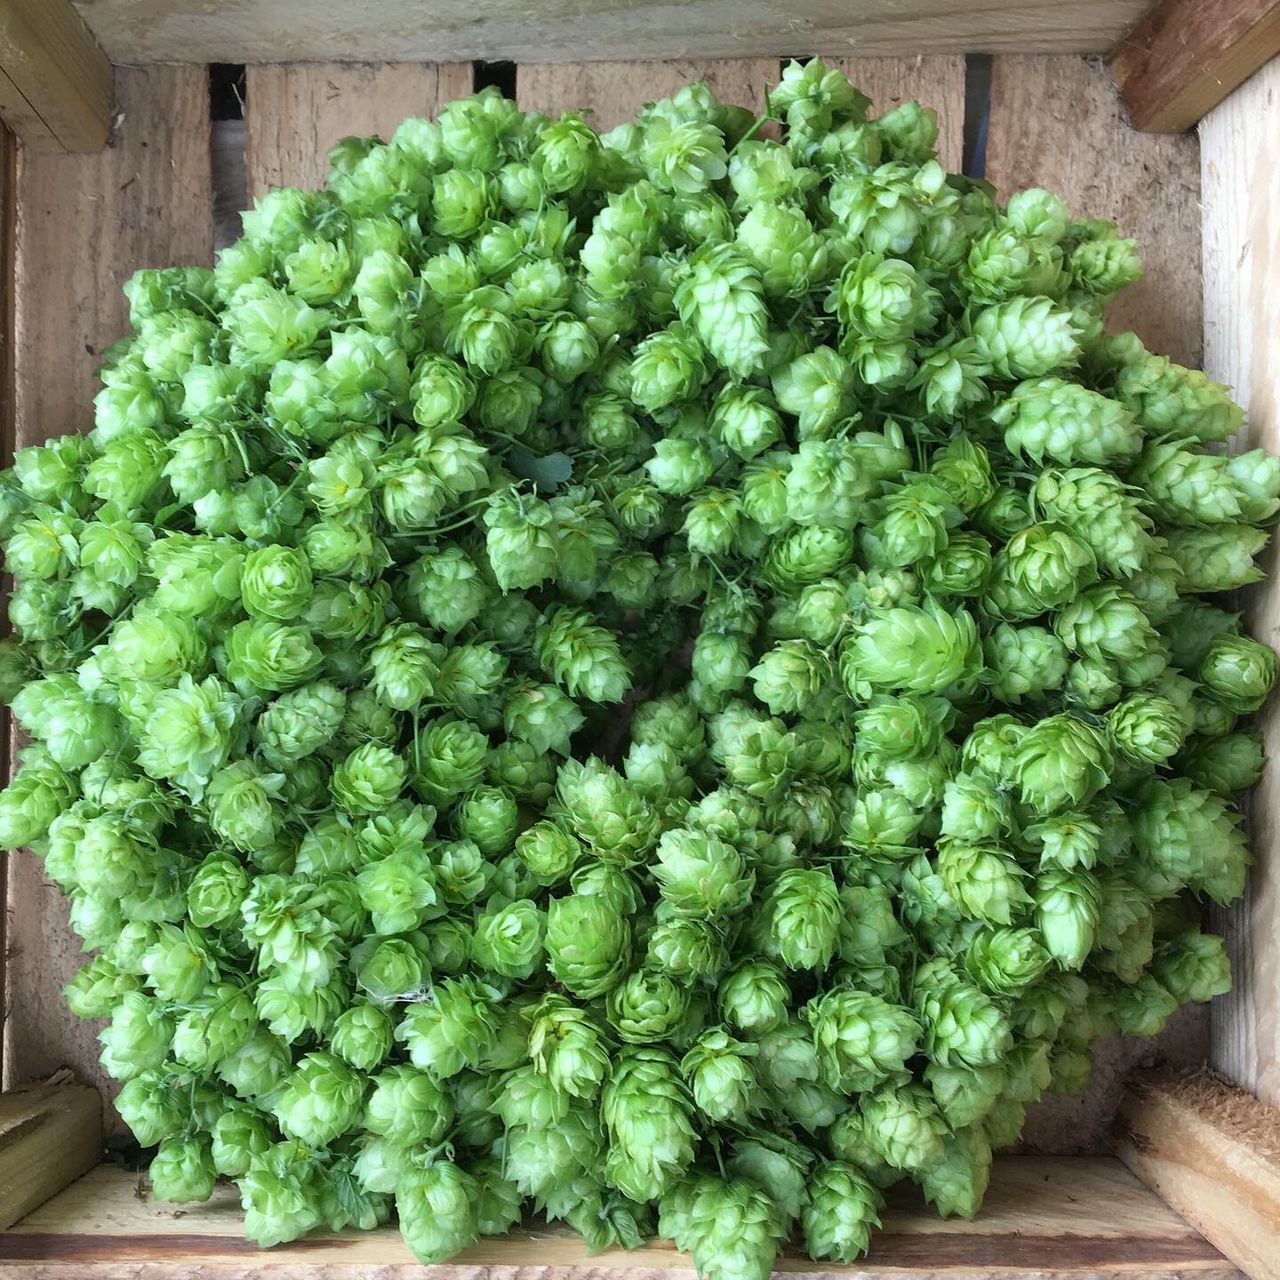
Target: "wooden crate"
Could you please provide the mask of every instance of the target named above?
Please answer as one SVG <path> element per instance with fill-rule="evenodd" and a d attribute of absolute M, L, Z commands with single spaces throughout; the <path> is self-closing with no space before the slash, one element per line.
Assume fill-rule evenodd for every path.
<path fill-rule="evenodd" d="M 1044 183 L 1088 214 L 1112 218 L 1142 242 L 1149 275 L 1115 310 L 1150 346 L 1232 383 L 1250 410 L 1250 441 L 1280 447 L 1280 219 L 1280 60 L 1280 0 L 1120 0 L 1035 0 L 999 9 L 982 0 L 849 0 L 837 7 L 819 0 L 702 0 L 675 6 L 632 0 L 584 6 L 576 0 L 494 1 L 479 20 L 458 0 L 416 6 L 372 0 L 76 0 L 0 0 L 0 114 L 18 137 L 0 128 L 0 410 L 7 449 L 87 426 L 98 355 L 126 326 L 119 283 L 138 266 L 210 261 L 227 173 L 252 197 L 273 185 L 318 183 L 326 148 L 343 134 L 380 132 L 470 90 L 486 59 L 511 59 L 518 101 L 548 111 L 585 107 L 606 127 L 691 78 L 706 78 L 723 98 L 756 105 L 786 56 L 823 53 L 884 108 L 913 96 L 940 108 L 944 163 L 962 165 L 968 112 L 986 115 L 986 175 L 1004 189 Z M 1101 1045 L 1096 1081 L 1083 1098 L 1050 1100 L 1032 1112 L 1026 1154 L 998 1159 L 986 1208 L 976 1224 L 944 1223 L 905 1200 L 893 1208 L 868 1260 L 850 1269 L 783 1260 L 784 1272 L 977 1280 L 989 1276 L 1154 1280 L 1280 1275 L 1280 1119 L 1256 1100 L 1280 1105 L 1277 889 L 1267 855 L 1280 844 L 1270 801 L 1280 798 L 1280 768 L 1271 767 L 1253 804 L 1258 860 L 1246 899 L 1226 919 L 1238 987 L 1212 1011 L 1187 1010 L 1158 1041 Z M 270 1277 L 382 1280 L 423 1274 L 393 1230 L 346 1238 L 319 1237 L 263 1255 L 241 1238 L 232 1195 L 186 1210 L 152 1203 L 137 1175 L 103 1164 L 72 1183 L 98 1151 L 91 1097 L 48 1089 L 8 1096 L 0 1107 L 0 1228 L 27 1214 L 0 1238 L 0 1277 Z M 65 1068 L 112 1096 L 97 1064 L 96 1026 L 72 1018 L 59 993 L 81 959 L 62 901 L 30 856 L 14 855 L 5 869 L 3 1085 L 13 1090 Z M 647 1277 L 691 1270 L 688 1260 L 664 1247 L 587 1257 L 573 1237 L 543 1229 L 484 1243 L 432 1275 L 566 1280 L 621 1269 Z M 210 127 L 208 63 L 246 63 L 244 130 Z M 1125 1092 L 1126 1073 L 1155 1057 L 1189 1067 L 1209 1061 L 1250 1090 L 1236 1094 L 1208 1078 L 1151 1077 Z M 1253 598 L 1254 631 L 1274 644 L 1280 637 L 1280 585 Z M 1204 116 L 1198 135 L 1137 133 L 1129 122 L 1179 129 Z M 1116 1112 L 1116 1156 L 1104 1152 Z"/>

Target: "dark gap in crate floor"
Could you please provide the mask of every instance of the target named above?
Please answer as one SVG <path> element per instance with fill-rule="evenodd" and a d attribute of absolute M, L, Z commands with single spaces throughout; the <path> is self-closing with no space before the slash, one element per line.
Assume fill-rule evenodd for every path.
<path fill-rule="evenodd" d="M 507 98 L 514 100 L 516 96 L 516 63 L 509 61 L 475 61 L 473 65 L 473 91 L 477 92 L 489 86 L 494 86 Z"/>
<path fill-rule="evenodd" d="M 216 251 L 235 241 L 241 235 L 240 212 L 248 205 L 245 160 L 245 113 L 247 102 L 245 67 L 238 64 L 212 64 L 209 69 L 211 187 L 213 195 L 213 246 Z"/>
<path fill-rule="evenodd" d="M 214 63 L 209 66 L 210 119 L 213 121 L 244 119 L 247 94 L 245 66 L 241 64 Z"/>
<path fill-rule="evenodd" d="M 987 137 L 991 103 L 992 59 L 990 54 L 972 53 L 965 56 L 965 104 L 963 126 L 962 172 L 971 177 L 980 178 L 985 176 Z"/>

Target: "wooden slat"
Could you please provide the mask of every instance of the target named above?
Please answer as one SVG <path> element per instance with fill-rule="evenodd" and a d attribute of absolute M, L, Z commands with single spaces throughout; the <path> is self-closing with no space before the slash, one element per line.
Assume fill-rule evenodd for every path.
<path fill-rule="evenodd" d="M 1249 410 L 1240 446 L 1280 450 L 1280 268 L 1280 65 L 1279 59 L 1255 75 L 1204 119 L 1200 127 L 1204 218 L 1206 371 L 1234 388 L 1234 397 Z M 1250 828 L 1257 859 L 1249 875 L 1244 899 L 1219 915 L 1218 924 L 1226 935 L 1235 981 L 1233 991 L 1213 1003 L 1212 1058 L 1214 1065 L 1270 1104 L 1280 1106 L 1280 892 L 1280 767 L 1280 713 L 1274 700 L 1260 718 L 1272 760 L 1250 801 Z M 1246 595 L 1248 624 L 1254 635 L 1275 647 L 1280 643 L 1280 559 L 1274 544 L 1263 556 L 1268 579 Z"/>
<path fill-rule="evenodd" d="M 0 1229 L 7 1228 L 57 1194 L 100 1161 L 102 1154 L 101 1104 L 97 1091 L 87 1086 L 63 1083 L 46 1085 L 0 1095 Z"/>
<path fill-rule="evenodd" d="M 881 114 L 906 101 L 914 99 L 937 110 L 939 121 L 938 159 L 950 171 L 959 172 L 962 166 L 965 119 L 965 59 L 959 54 L 894 58 L 831 58 L 829 64 L 843 71 L 860 90 L 872 99 L 872 113 Z"/>
<path fill-rule="evenodd" d="M 1280 1273 L 1280 1112 L 1204 1071 L 1193 1075 L 1155 1074 L 1135 1079 L 1117 1117 L 1116 1153 L 1132 1171 L 1251 1277 L 1273 1277 Z"/>
<path fill-rule="evenodd" d="M 116 145 L 93 155 L 22 155 L 19 162 L 16 255 L 16 406 L 19 446 L 90 426 L 98 354 L 127 329 L 127 311 L 120 284 L 139 266 L 211 261 L 208 78 L 203 67 L 121 70 L 117 79 L 122 120 Z M 64 1065 L 89 1082 L 106 1085 L 97 1065 L 96 1025 L 72 1017 L 59 992 L 82 960 L 79 941 L 68 927 L 66 904 L 58 890 L 44 883 L 38 861 L 21 852 L 10 859 L 7 904 L 9 927 L 8 1008 L 3 1057 L 5 1087 L 45 1077 Z"/>
<path fill-rule="evenodd" d="M 0 123 L 0 467 L 11 465 L 15 434 L 15 244 L 17 201 L 17 141 L 9 129 Z M 0 911 L 0 1043 L 2 1039 L 7 989 L 6 966 L 2 958 L 7 954 L 7 911 Z M 0 713 L 0 779 L 7 780 L 10 766 L 10 714 L 5 707 Z M 4 901 L 9 865 L 8 859 L 0 856 L 0 902 Z M 7 606 L 0 617 L 0 634 L 9 634 Z"/>
<path fill-rule="evenodd" d="M 986 175 L 1006 194 L 1025 186 L 1045 186 L 1062 194 L 1080 215 L 1115 219 L 1123 233 L 1138 238 L 1147 270 L 1145 280 L 1124 291 L 1111 310 L 1111 328 L 1136 330 L 1149 347 L 1190 365 L 1199 363 L 1202 343 L 1199 188 L 1199 162 L 1196 138 L 1135 134 L 1124 121 L 1117 91 L 1105 68 L 1080 58 L 1000 56 L 993 63 Z"/>
<path fill-rule="evenodd" d="M 0 117 L 26 146 L 56 150 L 93 151 L 106 145 L 112 121 L 112 68 L 83 20 L 67 0 L 5 0 L 0 6 Z"/>
<path fill-rule="evenodd" d="M 1252 74 L 1280 52 L 1280 0 L 1223 0 L 1209 5 L 1202 0 L 1163 0 L 1117 45 L 1110 58 L 1111 68 L 1136 129 L 1172 133 L 1192 127 Z"/>
<path fill-rule="evenodd" d="M 589 1280 L 625 1274 L 627 1280 L 662 1280 L 694 1274 L 688 1258 L 657 1242 L 635 1252 L 612 1250 L 588 1257 L 579 1238 L 561 1229 L 522 1230 L 504 1238 L 485 1240 L 450 1263 L 425 1270 L 416 1264 L 394 1227 L 336 1237 L 322 1235 L 262 1254 L 239 1236 L 240 1214 L 233 1189 L 219 1188 L 209 1204 L 175 1207 L 149 1201 L 134 1176 L 103 1166 L 87 1176 L 0 1238 L 0 1277 L 19 1276 L 49 1280 L 169 1280 L 197 1276 L 202 1280 L 420 1280 L 425 1275 L 441 1280 Z M 945 1221 L 917 1204 L 891 1207 L 865 1261 L 846 1268 L 790 1256 L 779 1261 L 778 1271 L 793 1276 L 913 1280 L 991 1280 L 1018 1276 L 1049 1280 L 1239 1280 L 1240 1272 L 1114 1160 L 1014 1158 L 996 1161 L 985 1209 L 977 1222 Z"/>
<path fill-rule="evenodd" d="M 667 0 L 487 0 L 434 0 L 429 4 L 407 4 L 400 0 L 204 0 L 76 0 L 109 55 L 115 62 L 192 61 L 243 63 L 328 60 L 434 62 L 472 59 L 544 62 L 636 58 L 722 58 L 819 54 L 909 55 L 977 50 L 1104 52 L 1134 26 L 1149 0 L 1023 0 L 1015 5 L 993 5 L 990 0 L 848 0 L 708 0 L 674 5 Z"/>
<path fill-rule="evenodd" d="M 443 103 L 472 91 L 471 65 L 458 63 L 439 65 L 402 64 L 376 65 L 319 63 L 252 67 L 246 72 L 246 126 L 245 149 L 249 199 L 270 188 L 282 186 L 316 187 L 322 184 L 327 171 L 326 153 L 342 136 L 388 134 L 407 116 L 433 114 Z"/>
<path fill-rule="evenodd" d="M 763 112 L 765 90 L 779 80 L 780 62 L 776 57 L 648 62 L 538 63 L 524 60 L 516 67 L 516 95 L 521 108 L 557 114 L 566 110 L 586 109 L 594 126 L 603 132 L 632 117 L 646 103 L 669 96 L 690 81 L 705 80 L 720 100 Z"/>

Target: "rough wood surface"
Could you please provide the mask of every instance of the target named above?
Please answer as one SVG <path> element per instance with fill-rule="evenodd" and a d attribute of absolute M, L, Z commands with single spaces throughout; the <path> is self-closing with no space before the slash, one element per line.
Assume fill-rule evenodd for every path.
<path fill-rule="evenodd" d="M 1109 62 L 1135 128 L 1158 132 L 1175 132 L 1190 128 L 1265 63 L 1280 52 L 1280 0 L 1225 0 L 1209 5 L 1200 0 L 1163 0 L 1115 47 Z"/>
<path fill-rule="evenodd" d="M 709 0 L 676 5 L 663 0 L 535 0 L 492 0 L 480 7 L 471 0 L 440 0 L 411 6 L 400 0 L 211 0 L 78 0 L 79 8 L 115 62 L 186 61 L 245 63 L 330 60 L 431 62 L 466 59 L 548 61 L 654 58 L 912 54 L 974 50 L 1103 52 L 1134 25 L 1147 6 L 1147 0 L 1025 0 L 1015 5 L 992 6 L 991 0 L 849 0 Z"/>
<path fill-rule="evenodd" d="M 233 1190 L 220 1188 L 209 1204 L 176 1208 L 148 1200 L 135 1175 L 102 1166 L 0 1237 L 0 1279 L 49 1280 L 166 1280 L 192 1276 L 205 1280 L 463 1280 L 590 1280 L 624 1273 L 629 1280 L 692 1277 L 690 1261 L 667 1246 L 652 1244 L 637 1252 L 611 1250 L 588 1258 L 579 1238 L 563 1230 L 533 1229 L 482 1242 L 446 1266 L 418 1267 L 395 1228 L 336 1237 L 322 1235 L 263 1254 L 239 1236 L 240 1211 Z M 1154 1280 L 1241 1280 L 1238 1270 L 1114 1160 L 1011 1158 L 996 1162 L 986 1206 L 977 1222 L 943 1221 L 917 1203 L 892 1206 L 866 1260 L 852 1267 L 815 1264 L 794 1256 L 782 1259 L 777 1270 L 788 1275 L 909 1280 Z"/>
<path fill-rule="evenodd" d="M 57 156 L 25 153 L 19 158 L 16 245 L 16 441 L 20 446 L 89 427 L 99 353 L 125 331 L 128 315 L 120 284 L 139 266 L 211 261 L 211 210 L 207 76 L 204 67 L 121 70 L 118 79 L 119 108 L 123 116 L 114 146 L 97 154 Z M 67 905 L 57 889 L 44 883 L 39 863 L 26 852 L 10 857 L 7 902 L 9 929 L 8 984 L 3 1059 L 5 1087 L 44 1078 L 66 1064 L 91 1083 L 106 1083 L 97 1072 L 96 1025 L 73 1018 L 59 992 L 82 960 L 79 941 L 67 926 Z"/>
<path fill-rule="evenodd" d="M 647 102 L 671 95 L 687 82 L 704 79 L 722 101 L 763 111 L 765 89 L 778 81 L 781 61 L 775 57 L 716 60 L 675 60 L 658 63 L 644 62 L 551 63 L 521 62 L 516 69 L 516 97 L 522 108 L 553 113 L 578 109 L 589 110 L 592 124 L 603 132 L 630 118 Z"/>
<path fill-rule="evenodd" d="M 6 0 L 0 7 L 0 116 L 26 146 L 52 150 L 93 151 L 106 145 L 112 121 L 112 68 L 82 18 L 67 0 Z"/>
<path fill-rule="evenodd" d="M 882 114 L 903 102 L 914 99 L 937 111 L 939 124 L 938 159 L 948 170 L 959 172 L 962 166 L 965 124 L 965 59 L 957 54 L 908 58 L 832 58 L 831 65 L 843 71 L 858 88 L 872 100 L 872 114 Z"/>
<path fill-rule="evenodd" d="M 285 185 L 311 187 L 322 185 L 327 172 L 327 152 L 342 136 L 390 133 L 406 116 L 431 114 L 450 99 L 472 92 L 472 72 L 469 64 L 424 65 L 404 63 L 379 65 L 320 63 L 250 67 L 246 73 L 246 113 L 245 158 L 250 200 L 272 187 Z"/>
<path fill-rule="evenodd" d="M 1006 195 L 1022 187 L 1042 185 L 1062 194 L 1080 215 L 1115 219 L 1123 234 L 1137 237 L 1146 266 L 1146 279 L 1124 291 L 1111 310 L 1111 328 L 1136 330 L 1150 348 L 1187 364 L 1199 364 L 1202 342 L 1199 157 L 1195 136 L 1138 135 L 1125 124 L 1116 87 L 1101 64 L 1080 58 L 1003 56 L 994 58 L 986 174 Z"/>
<path fill-rule="evenodd" d="M 1280 1112 L 1204 1071 L 1188 1077 L 1164 1073 L 1135 1078 L 1117 1116 L 1116 1152 L 1126 1165 L 1250 1276 L 1258 1279 L 1280 1275 Z"/>
<path fill-rule="evenodd" d="M 1211 376 L 1234 387 L 1234 397 L 1249 410 L 1241 446 L 1280 449 L 1280 277 L 1280 62 L 1274 60 L 1204 118 L 1200 130 L 1204 203 L 1205 305 L 1205 367 Z M 1272 760 L 1250 802 L 1250 828 L 1257 859 L 1249 877 L 1244 898 L 1218 917 L 1226 935 L 1235 979 L 1234 991 L 1214 1002 L 1212 1032 L 1212 1063 L 1269 1104 L 1280 1105 L 1280 862 L 1276 852 L 1280 844 L 1280 712 L 1274 699 L 1260 718 Z M 1269 579 L 1246 595 L 1246 618 L 1254 635 L 1273 646 L 1280 645 L 1280 554 L 1274 541 L 1261 560 Z"/>
<path fill-rule="evenodd" d="M 96 1090 L 83 1085 L 65 1083 L 45 1085 L 0 1095 L 0 1230 L 6 1229 L 99 1163 L 102 1153 L 101 1105 Z"/>

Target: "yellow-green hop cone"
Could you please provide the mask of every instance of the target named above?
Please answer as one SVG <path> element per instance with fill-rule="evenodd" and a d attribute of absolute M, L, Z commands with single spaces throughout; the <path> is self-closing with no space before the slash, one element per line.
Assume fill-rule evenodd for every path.
<path fill-rule="evenodd" d="M 1262 570 L 1253 559 L 1269 542 L 1267 531 L 1240 524 L 1221 524 L 1211 528 L 1174 530 L 1169 534 L 1167 550 L 1182 571 L 1181 590 L 1190 593 L 1218 593 L 1249 585 L 1264 576 Z"/>
<path fill-rule="evenodd" d="M 972 1067 L 957 1062 L 945 1066 L 931 1060 L 924 1070 L 924 1078 L 946 1122 L 954 1129 L 977 1123 L 993 1108 L 1004 1093 L 1007 1079 L 1004 1067 L 998 1063 Z"/>
<path fill-rule="evenodd" d="M 1100 914 L 1100 892 L 1096 879 L 1085 869 L 1069 871 L 1052 868 L 1038 875 L 1033 893 L 1036 923 L 1046 948 L 1055 961 L 1065 969 L 1076 970 L 1082 967 L 1095 943 Z"/>
<path fill-rule="evenodd" d="M 942 1217 L 974 1218 L 981 1206 L 987 1187 L 991 1161 L 991 1148 L 979 1128 L 960 1128 L 946 1137 L 944 1144 L 945 1155 L 939 1162 L 921 1171 L 918 1180 L 926 1201 L 934 1206 Z"/>
<path fill-rule="evenodd" d="M 547 914 L 546 947 L 548 968 L 563 986 L 579 999 L 591 999 L 606 993 L 620 981 L 626 969 L 630 951 L 630 930 L 627 922 L 604 897 L 594 894 L 574 893 L 550 902 Z"/>
<path fill-rule="evenodd" d="M 1203 933 L 1194 925 L 1158 942 L 1152 963 L 1152 975 L 1180 1002 L 1204 1002 L 1230 990 L 1231 972 L 1224 939 L 1214 934 Z"/>
<path fill-rule="evenodd" d="M 1212 695 L 1235 712 L 1247 713 L 1257 710 L 1265 702 L 1276 682 L 1280 667 L 1274 651 L 1268 646 L 1243 635 L 1218 636 L 1209 646 L 1199 667 L 1199 678 Z"/>
<path fill-rule="evenodd" d="M 753 263 L 732 244 L 714 244 L 699 249 L 680 270 L 674 298 L 682 320 L 697 332 L 704 346 L 722 367 L 743 378 L 758 370 L 767 347 L 766 331 L 768 319 L 760 276 Z"/>
<path fill-rule="evenodd" d="M 1022 735 L 1012 762 L 1012 771 L 1023 803 L 1029 805 L 1035 813 L 1046 816 L 1083 804 L 1106 785 L 1114 762 L 1112 748 L 1102 732 L 1078 716 L 1063 713 L 1040 720 Z"/>
<path fill-rule="evenodd" d="M 1116 380 L 1116 398 L 1135 414 L 1145 430 L 1154 436 L 1164 435 L 1207 443 L 1227 440 L 1243 422 L 1243 410 L 1229 399 L 1228 388 L 1210 380 L 1203 372 L 1179 366 L 1165 357 L 1147 353 L 1120 368 Z"/>
<path fill-rule="evenodd" d="M 410 1170 L 400 1181 L 395 1193 L 396 1210 L 401 1232 L 419 1262 L 427 1264 L 444 1262 L 476 1240 L 480 1231 L 478 1207 L 479 1189 L 473 1177 L 448 1161 L 437 1160 L 426 1168 Z"/>
<path fill-rule="evenodd" d="M 848 1093 L 864 1091 L 901 1072 L 907 1060 L 916 1052 L 920 1038 L 920 1026 L 909 1011 L 873 995 L 850 989 L 836 989 L 810 1002 L 803 1011 L 813 1030 L 813 1035 L 824 1080 L 833 1089 Z"/>
<path fill-rule="evenodd" d="M 929 1092 L 918 1083 L 899 1086 L 887 1086 L 867 1096 L 863 1104 L 868 1139 L 879 1154 L 892 1167 L 909 1172 L 926 1169 L 942 1158 L 945 1150 L 943 1140 L 948 1128 Z"/>
<path fill-rule="evenodd" d="M 1011 1045 L 1011 1035 L 1007 1021 L 997 1005 L 990 997 L 958 976 L 943 960 L 920 967 L 915 978 L 915 1005 L 924 1029 L 923 1050 L 931 1059 L 943 1065 L 959 1064 L 974 1067 L 998 1064 Z"/>
<path fill-rule="evenodd" d="M 1107 731 L 1116 748 L 1132 760 L 1153 764 L 1163 763 L 1179 751 L 1186 735 L 1185 722 L 1176 707 L 1169 699 L 1156 694 L 1133 694 L 1112 708 L 1106 718 Z"/>
<path fill-rule="evenodd" d="M 753 1044 L 736 1040 L 721 1029 L 712 1029 L 702 1033 L 681 1060 L 680 1067 L 699 1110 L 712 1122 L 743 1126 L 752 1112 L 758 1109 L 763 1099 L 753 1063 L 758 1048 Z"/>
<path fill-rule="evenodd" d="M 1034 930 L 1029 928 L 987 928 L 973 936 L 963 961 L 969 976 L 984 990 L 997 996 L 1015 996 L 1041 978 L 1048 968 L 1051 958 Z"/>
<path fill-rule="evenodd" d="M 1035 626 L 1017 627 L 1001 622 L 983 638 L 984 655 L 988 672 L 985 681 L 993 696 L 1001 702 L 1019 706 L 1025 699 L 1037 699 L 1047 692 L 1061 688 L 1067 676 L 1068 660 L 1066 646 L 1046 628 Z"/>
<path fill-rule="evenodd" d="M 767 915 L 770 939 L 778 957 L 787 968 L 797 970 L 824 970 L 835 953 L 838 940 L 842 906 L 838 889 L 829 871 L 824 868 L 797 869 L 784 871 L 772 888 L 764 906 Z"/>
<path fill-rule="evenodd" d="M 610 1142 L 604 1169 L 606 1181 L 632 1199 L 642 1202 L 657 1199 L 670 1189 L 690 1165 L 694 1152 L 694 1131 L 691 1121 L 692 1102 L 679 1075 L 676 1060 L 665 1050 L 654 1047 L 626 1047 L 616 1056 L 612 1075 L 601 1096 L 600 1113 Z"/>
<path fill-rule="evenodd" d="M 1265 762 L 1260 731 L 1254 728 L 1215 738 L 1201 738 L 1193 740 L 1176 760 L 1177 771 L 1191 779 L 1196 785 L 1227 796 L 1256 785 Z"/>
<path fill-rule="evenodd" d="M 878 1214 L 883 1198 L 875 1186 L 853 1165 L 837 1161 L 820 1163 L 812 1175 L 808 1190 L 808 1200 L 801 1214 L 806 1251 L 813 1259 L 829 1259 L 846 1264 L 851 1263 L 867 1251 L 872 1228 L 881 1224 Z"/>
<path fill-rule="evenodd" d="M 1061 469 L 1051 468 L 1041 474 L 1032 489 L 1033 499 L 1048 519 L 1066 527 L 1091 547 L 1101 568 L 1113 574 L 1133 573 L 1140 569 L 1155 544 L 1151 535 L 1152 522 L 1135 493 L 1115 475 L 1095 467 L 1070 467 Z"/>
<path fill-rule="evenodd" d="M 641 969 L 632 973 L 609 993 L 607 1003 L 608 1020 L 617 1036 L 624 1042 L 634 1044 L 659 1043 L 669 1038 L 677 1031 L 689 1009 L 689 992 L 664 972 Z"/>
<path fill-rule="evenodd" d="M 971 329 L 979 355 L 987 361 L 998 375 L 1005 378 L 1037 378 L 1074 365 L 1080 356 L 1079 331 L 1071 313 L 1045 297 L 1016 297 L 981 309 L 972 319 Z"/>
<path fill-rule="evenodd" d="M 860 623 L 842 646 L 840 660 L 841 675 L 848 693 L 861 701 L 867 701 L 873 691 L 928 693 L 940 692 L 976 673 L 979 661 L 976 625 L 965 610 L 948 613 L 933 601 L 926 601 L 924 607 L 897 607 L 873 613 Z"/>
<path fill-rule="evenodd" d="M 691 1252 L 701 1280 L 767 1280 L 788 1228 L 772 1196 L 752 1181 L 736 1178 L 726 1181 L 715 1175 L 699 1174 L 664 1199 L 659 1226 L 681 1249 Z"/>
<path fill-rule="evenodd" d="M 1067 467 L 1085 464 L 1109 466 L 1136 454 L 1141 445 L 1141 433 L 1131 413 L 1121 404 L 1087 388 L 1054 376 L 1021 382 L 992 412 L 992 421 L 1003 430 L 1005 446 L 1013 453 L 1025 455 L 1040 464 L 1046 457 Z"/>
<path fill-rule="evenodd" d="M 1012 621 L 1031 618 L 1071 601 L 1081 589 L 1097 580 L 1096 560 L 1090 547 L 1064 527 L 1047 522 L 1030 525 L 1016 533 L 994 557 L 983 606 L 991 613 Z"/>
<path fill-rule="evenodd" d="M 1142 791 L 1133 820 L 1134 842 L 1139 855 L 1157 869 L 1179 882 L 1204 891 L 1216 902 L 1229 902 L 1242 892 L 1248 858 L 1246 844 L 1238 825 L 1242 816 L 1218 794 L 1198 788 L 1186 778 L 1176 778 L 1170 781 L 1154 780 Z"/>
<path fill-rule="evenodd" d="M 597 757 L 591 757 L 585 762 L 569 759 L 563 762 L 557 776 L 556 799 L 560 817 L 567 822 L 578 839 L 603 862 L 624 866 L 632 865 L 644 858 L 654 846 L 659 830 L 659 817 L 635 785 Z"/>

